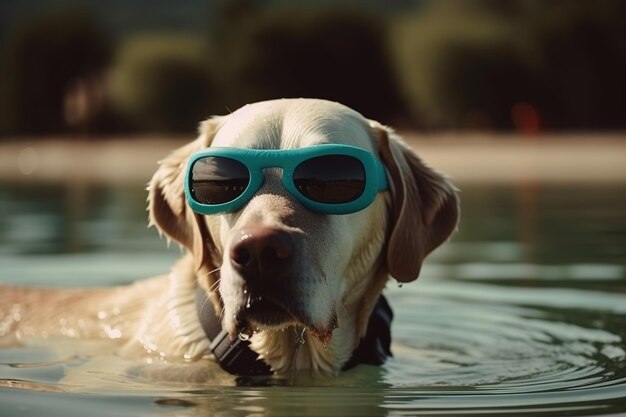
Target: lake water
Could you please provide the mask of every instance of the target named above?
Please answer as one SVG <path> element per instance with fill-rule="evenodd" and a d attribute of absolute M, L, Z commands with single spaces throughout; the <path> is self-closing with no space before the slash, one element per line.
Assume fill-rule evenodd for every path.
<path fill-rule="evenodd" d="M 39 346 L 0 350 L 0 416 L 298 416 L 327 416 L 500 415 L 505 416 L 626 415 L 626 187 L 622 185 L 559 186 L 536 184 L 462 186 L 462 224 L 454 239 L 431 256 L 418 281 L 399 287 L 391 282 L 386 291 L 395 312 L 393 327 L 394 357 L 381 367 L 361 366 L 334 379 L 297 377 L 296 386 L 284 386 L 280 382 L 227 380 L 224 384 L 178 384 L 142 379 L 115 371 L 114 357 L 109 370 L 91 373 L 82 386 L 68 387 L 62 380 L 67 371 L 88 363 L 87 357 L 62 357 Z M 145 192 L 141 187 L 95 187 L 79 184 L 58 186 L 0 184 L 0 282 L 53 286 L 92 286 L 118 284 L 166 272 L 181 252 L 176 248 L 168 248 L 153 229 L 146 229 Z"/>

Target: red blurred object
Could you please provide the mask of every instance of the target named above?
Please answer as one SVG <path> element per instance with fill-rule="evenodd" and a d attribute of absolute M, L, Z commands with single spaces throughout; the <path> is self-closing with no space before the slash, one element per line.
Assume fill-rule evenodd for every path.
<path fill-rule="evenodd" d="M 539 112 L 537 108 L 531 104 L 524 102 L 518 102 L 511 108 L 511 118 L 514 126 L 517 131 L 522 133 L 531 135 L 539 133 L 541 129 L 541 120 Z"/>

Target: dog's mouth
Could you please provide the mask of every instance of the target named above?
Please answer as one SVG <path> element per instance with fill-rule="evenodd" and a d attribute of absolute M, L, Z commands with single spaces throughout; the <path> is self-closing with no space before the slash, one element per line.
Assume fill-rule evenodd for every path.
<path fill-rule="evenodd" d="M 249 297 L 240 315 L 247 321 L 255 323 L 264 326 L 280 326 L 287 322 L 297 320 L 286 307 L 267 297 Z"/>
<path fill-rule="evenodd" d="M 237 315 L 237 321 L 236 332 L 240 338 L 246 340 L 254 334 L 258 333 L 266 329 L 279 330 L 283 330 L 289 327 L 301 327 L 307 329 L 311 335 L 318 339 L 325 347 L 329 344 L 332 338 L 332 334 L 337 325 L 337 320 L 334 315 L 327 326 L 320 327 L 312 324 L 300 310 L 287 305 L 268 296 L 249 296 Z"/>

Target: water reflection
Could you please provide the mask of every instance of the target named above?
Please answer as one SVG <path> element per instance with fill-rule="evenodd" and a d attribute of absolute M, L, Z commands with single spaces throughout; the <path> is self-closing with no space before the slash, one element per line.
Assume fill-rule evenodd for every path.
<path fill-rule="evenodd" d="M 26 185 L 0 186 L 0 200 L 3 201 L 0 223 L 0 239 L 2 251 L 20 254 L 80 253 L 110 250 L 141 249 L 147 243 L 154 248 L 154 234 L 143 233 L 147 224 L 145 210 L 145 191 L 140 187 L 114 188 L 77 182 L 64 185 L 42 185 L 30 184 Z"/>
<path fill-rule="evenodd" d="M 626 218 L 623 214 L 626 207 L 626 186 L 614 185 L 563 186 L 531 184 L 519 184 L 515 186 L 474 185 L 462 188 L 462 222 L 458 233 L 454 238 L 453 242 L 470 244 L 477 242 L 500 245 L 489 247 L 489 256 L 502 253 L 510 255 L 505 259 L 487 259 L 494 262 L 513 261 L 534 264 L 594 264 L 601 263 L 626 265 L 626 250 L 625 243 Z M 445 258 L 445 262 L 478 261 L 471 251 L 468 257 L 456 252 L 457 259 Z M 445 245 L 440 252 L 447 251 Z"/>
<path fill-rule="evenodd" d="M 66 285 L 97 285 L 122 283 L 166 272 L 180 253 L 177 247 L 168 248 L 155 230 L 147 228 L 146 195 L 145 186 L 112 187 L 77 182 L 64 185 L 45 184 L 0 185 L 0 261 L 3 265 L 0 282 L 8 280 L 25 284 Z"/>
<path fill-rule="evenodd" d="M 518 186 L 463 186 L 461 227 L 457 236 L 429 259 L 418 282 L 398 288 L 390 285 L 387 293 L 396 313 L 393 328 L 395 357 L 383 367 L 359 367 L 333 379 L 313 379 L 298 376 L 298 387 L 286 387 L 278 381 L 247 381 L 244 385 L 228 377 L 218 380 L 205 370 L 187 372 L 196 379 L 176 380 L 172 375 L 181 375 L 181 369 L 129 368 L 116 357 L 101 358 L 99 368 L 93 360 L 31 347 L 0 350 L 0 402 L 5 410 L 24 416 L 41 414 L 51 401 L 71 417 L 88 407 L 95 415 L 156 415 L 179 416 L 220 415 L 326 415 L 358 416 L 439 415 L 606 415 L 626 412 L 626 219 L 626 194 L 621 186 L 570 187 L 530 184 Z M 145 194 L 143 187 L 115 188 L 85 185 L 26 187 L 0 185 L 0 260 L 3 264 L 0 281 L 65 285 L 126 282 L 166 271 L 180 252 L 167 249 L 154 230 L 146 229 Z M 83 368 L 85 379 L 70 379 Z M 76 389 L 90 395 L 75 396 Z M 114 402 L 115 410 L 102 406 Z"/>
<path fill-rule="evenodd" d="M 623 214 L 626 207 L 626 186 L 553 186 L 533 184 L 522 184 L 514 187 L 505 185 L 474 185 L 462 188 L 462 224 L 453 241 L 458 245 L 465 245 L 465 251 L 449 251 L 445 246 L 437 253 L 439 262 L 452 263 L 485 261 L 542 265 L 626 264 L 625 236 L 626 218 Z M 146 192 L 142 185 L 120 187 L 75 182 L 66 184 L 0 184 L 0 253 L 19 255 L 137 251 L 164 251 L 162 242 L 155 238 L 156 232 L 147 229 Z M 446 256 L 454 253 L 455 257 Z"/>

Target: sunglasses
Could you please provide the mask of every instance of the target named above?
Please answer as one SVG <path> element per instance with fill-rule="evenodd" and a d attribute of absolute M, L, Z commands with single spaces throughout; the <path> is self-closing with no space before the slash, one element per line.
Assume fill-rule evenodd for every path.
<path fill-rule="evenodd" d="M 333 144 L 325 144 L 305 148 L 284 150 L 264 150 L 223 147 L 209 148 L 191 154 L 187 167 L 185 181 L 185 193 L 189 206 L 196 212 L 207 215 L 237 211 L 249 201 L 264 183 L 263 169 L 278 167 L 282 169 L 282 183 L 286 190 L 308 209 L 317 212 L 327 214 L 346 214 L 363 210 L 373 202 L 378 192 L 387 189 L 388 185 L 384 166 L 371 152 L 353 146 Z"/>

